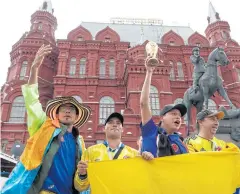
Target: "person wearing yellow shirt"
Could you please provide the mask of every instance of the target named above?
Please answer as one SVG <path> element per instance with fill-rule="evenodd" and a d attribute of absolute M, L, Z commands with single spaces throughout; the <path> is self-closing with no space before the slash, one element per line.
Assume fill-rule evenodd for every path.
<path fill-rule="evenodd" d="M 232 143 L 228 143 L 215 137 L 219 124 L 219 120 L 221 120 L 224 116 L 224 112 L 221 111 L 217 112 L 213 112 L 210 110 L 208 110 L 207 109 L 202 111 L 197 114 L 197 127 L 199 130 L 199 134 L 195 135 L 189 137 L 184 141 L 188 148 L 189 152 L 211 151 L 240 151 L 238 147 Z"/>
<path fill-rule="evenodd" d="M 219 120 L 220 120 L 224 118 L 224 112 L 220 111 L 215 113 L 207 109 L 202 111 L 197 114 L 197 127 L 199 131 L 198 135 L 194 135 L 189 137 L 184 141 L 190 153 L 192 152 L 211 151 L 227 151 L 240 152 L 240 150 L 237 146 L 232 143 L 228 143 L 215 137 L 219 124 Z M 240 194 L 240 188 L 237 188 L 235 194 Z"/>
<path fill-rule="evenodd" d="M 90 162 L 94 162 L 110 160 L 121 159 L 132 158 L 139 155 L 138 151 L 122 143 L 121 139 L 123 131 L 123 126 L 124 120 L 123 116 L 119 113 L 115 112 L 116 113 L 113 113 L 106 119 L 105 124 L 104 131 L 106 135 L 106 139 L 103 143 L 91 146 L 84 152 L 80 162 L 78 164 L 78 169 L 75 175 L 74 184 L 75 188 L 80 192 L 84 191 L 89 190 L 90 186 L 90 184 L 87 173 L 88 164 L 86 163 Z"/>

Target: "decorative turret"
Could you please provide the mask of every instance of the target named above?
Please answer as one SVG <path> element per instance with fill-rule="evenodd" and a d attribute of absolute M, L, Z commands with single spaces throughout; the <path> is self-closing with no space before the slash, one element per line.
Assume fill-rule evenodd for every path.
<path fill-rule="evenodd" d="M 224 46 L 227 40 L 231 39 L 230 34 L 230 27 L 227 21 L 222 21 L 220 17 L 218 12 L 216 12 L 211 2 L 209 4 L 209 12 L 207 20 L 208 20 L 208 25 L 205 31 L 206 36 L 210 43 L 210 46 Z"/>
<path fill-rule="evenodd" d="M 53 15 L 54 10 L 53 10 L 51 1 L 44 1 L 42 5 L 40 6 L 39 10 L 34 13 L 31 17 L 31 26 L 30 31 L 27 35 L 27 37 L 32 38 L 43 38 L 48 41 L 54 44 L 55 44 L 55 31 L 57 27 L 57 20 Z"/>

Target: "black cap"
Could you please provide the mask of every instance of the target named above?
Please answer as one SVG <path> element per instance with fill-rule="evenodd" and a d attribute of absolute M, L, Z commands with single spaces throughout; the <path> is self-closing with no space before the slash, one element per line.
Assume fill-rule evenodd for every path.
<path fill-rule="evenodd" d="M 206 109 L 204 110 L 203 110 L 197 114 L 197 120 L 202 120 L 207 117 L 209 117 L 216 116 L 218 120 L 220 120 L 224 118 L 224 112 L 220 111 L 216 112 L 211 111 L 211 110 Z"/>
<path fill-rule="evenodd" d="M 161 109 L 160 116 L 162 116 L 171 111 L 172 110 L 176 109 L 180 111 L 182 117 L 186 114 L 187 110 L 186 106 L 183 104 L 170 104 L 166 105 L 162 110 Z"/>
<path fill-rule="evenodd" d="M 121 122 L 123 126 L 124 119 L 122 115 L 123 114 L 117 113 L 119 112 L 115 112 L 111 114 L 110 114 L 106 120 L 105 123 L 105 125 L 108 123 L 111 118 L 118 118 Z"/>

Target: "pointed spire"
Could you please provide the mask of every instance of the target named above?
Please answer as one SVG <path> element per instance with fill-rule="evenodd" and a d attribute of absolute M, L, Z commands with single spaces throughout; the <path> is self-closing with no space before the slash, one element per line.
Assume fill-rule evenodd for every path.
<path fill-rule="evenodd" d="M 209 8 L 208 19 L 207 17 L 208 21 L 209 25 L 210 24 L 220 20 L 219 13 L 215 11 L 215 9 L 212 4 L 213 3 L 209 2 Z"/>
<path fill-rule="evenodd" d="M 141 26 L 140 40 L 140 42 L 138 43 L 143 44 L 144 39 L 144 35 L 143 26 Z"/>
<path fill-rule="evenodd" d="M 39 10 L 44 11 L 46 11 L 52 14 L 54 13 L 54 9 L 52 8 L 52 4 L 51 0 L 46 0 L 48 1 L 44 1 L 42 5 L 40 6 Z"/>

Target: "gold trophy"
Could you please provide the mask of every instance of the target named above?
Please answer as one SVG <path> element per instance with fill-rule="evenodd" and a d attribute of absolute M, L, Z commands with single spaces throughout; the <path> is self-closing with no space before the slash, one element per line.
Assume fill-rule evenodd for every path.
<path fill-rule="evenodd" d="M 151 41 L 149 41 L 146 45 L 145 49 L 146 49 L 147 56 L 146 61 L 146 65 L 149 67 L 155 67 L 159 65 L 159 61 L 157 57 L 158 50 L 158 46 L 155 42 Z"/>

